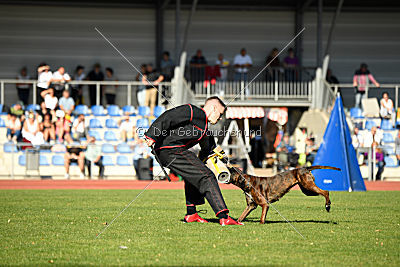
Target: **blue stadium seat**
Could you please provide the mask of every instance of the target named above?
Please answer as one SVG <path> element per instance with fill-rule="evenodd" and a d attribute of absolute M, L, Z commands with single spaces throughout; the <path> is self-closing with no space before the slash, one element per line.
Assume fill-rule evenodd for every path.
<path fill-rule="evenodd" d="M 4 119 L 2 118 L 0 118 L 0 127 L 6 127 L 6 124 Z"/>
<path fill-rule="evenodd" d="M 127 106 L 129 105 L 125 106 L 122 108 L 122 110 L 124 114 L 126 113 L 131 114 L 129 115 L 135 114 L 135 108 L 132 106 Z"/>
<path fill-rule="evenodd" d="M 144 118 L 137 120 L 136 127 L 139 128 L 145 128 L 149 127 L 149 124 L 148 119 Z"/>
<path fill-rule="evenodd" d="M 90 119 L 89 126 L 89 128 L 103 128 L 100 121 L 98 119 L 94 118 L 92 119 Z"/>
<path fill-rule="evenodd" d="M 162 106 L 155 106 L 153 114 L 156 118 L 160 116 L 165 110 L 166 109 Z"/>
<path fill-rule="evenodd" d="M 10 142 L 7 142 L 9 143 L 5 143 L 3 147 L 3 151 L 6 153 L 17 152 L 18 150 L 17 151 L 17 147 L 14 143 Z"/>
<path fill-rule="evenodd" d="M 386 119 L 382 119 L 380 128 L 384 130 L 393 130 L 393 126 L 391 121 Z"/>
<path fill-rule="evenodd" d="M 105 144 L 102 145 L 102 153 L 115 153 L 115 149 L 113 145 L 105 143 Z"/>
<path fill-rule="evenodd" d="M 398 165 L 394 158 L 390 157 L 385 157 L 384 160 L 386 164 L 385 167 L 398 167 Z"/>
<path fill-rule="evenodd" d="M 18 164 L 21 166 L 25 166 L 26 164 L 26 157 L 24 153 L 22 156 L 21 154 L 18 158 Z"/>
<path fill-rule="evenodd" d="M 87 115 L 89 114 L 89 110 L 87 106 L 85 105 L 77 105 L 75 108 L 75 114 L 82 114 Z"/>
<path fill-rule="evenodd" d="M 145 116 L 149 116 L 151 115 L 150 112 L 150 108 L 147 106 L 139 106 L 138 109 L 138 115 L 145 117 Z"/>
<path fill-rule="evenodd" d="M 3 110 L 4 105 L 2 104 L 0 104 L 0 115 L 5 115 L 8 113 L 4 111 Z"/>
<path fill-rule="evenodd" d="M 100 133 L 98 131 L 94 130 L 89 130 L 88 133 L 89 136 L 92 136 L 96 138 L 96 140 L 102 140 L 100 136 Z"/>
<path fill-rule="evenodd" d="M 114 132 L 112 131 L 106 131 L 104 134 L 104 139 L 107 141 L 118 141 L 118 140 Z"/>
<path fill-rule="evenodd" d="M 105 116 L 104 107 L 100 105 L 95 105 L 91 107 L 92 114 L 95 116 Z"/>
<path fill-rule="evenodd" d="M 390 133 L 385 133 L 384 132 L 382 141 L 385 143 L 393 143 L 395 141 L 392 134 Z"/>
<path fill-rule="evenodd" d="M 394 147 L 388 146 L 383 146 L 383 150 L 385 154 L 391 155 L 395 155 L 395 151 Z"/>
<path fill-rule="evenodd" d="M 362 110 L 359 108 L 351 108 L 350 111 L 350 116 L 355 119 L 364 118 L 364 116 L 362 114 Z"/>
<path fill-rule="evenodd" d="M 40 155 L 40 161 L 39 159 L 40 166 L 50 166 L 49 162 L 48 161 L 46 156 L 42 155 Z"/>
<path fill-rule="evenodd" d="M 31 104 L 27 106 L 26 110 L 29 111 L 38 111 L 40 110 L 40 106 L 37 104 Z"/>
<path fill-rule="evenodd" d="M 119 153 L 131 153 L 132 151 L 130 147 L 127 143 L 120 143 L 119 145 L 118 143 L 117 149 Z"/>
<path fill-rule="evenodd" d="M 119 128 L 118 124 L 117 123 L 114 119 L 110 118 L 106 120 L 106 127 L 109 128 Z"/>
<path fill-rule="evenodd" d="M 52 158 L 52 165 L 57 166 L 64 166 L 64 157 L 60 155 L 53 155 Z"/>
<path fill-rule="evenodd" d="M 127 156 L 123 155 L 118 155 L 117 158 L 117 165 L 120 166 L 130 166 L 132 165 L 129 161 Z"/>
<path fill-rule="evenodd" d="M 110 105 L 109 107 L 108 105 L 107 111 L 109 116 L 121 116 L 120 114 L 120 110 L 118 106 L 116 105 Z"/>
<path fill-rule="evenodd" d="M 113 166 L 116 164 L 114 164 L 111 156 L 104 155 L 106 156 L 103 156 L 102 162 L 104 166 Z"/>
<path fill-rule="evenodd" d="M 371 130 L 372 127 L 376 126 L 375 122 L 371 120 L 367 120 L 365 124 L 365 129 L 370 130 Z"/>

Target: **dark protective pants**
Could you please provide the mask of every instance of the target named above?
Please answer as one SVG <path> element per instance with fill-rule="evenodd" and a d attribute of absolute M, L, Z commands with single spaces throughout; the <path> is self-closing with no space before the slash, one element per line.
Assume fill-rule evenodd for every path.
<path fill-rule="evenodd" d="M 156 151 L 163 167 L 167 167 L 172 171 L 182 177 L 185 183 L 185 187 L 186 205 L 200 205 L 205 203 L 204 197 L 206 198 L 216 215 L 223 211 L 228 211 L 217 181 L 216 177 L 194 153 L 186 149 L 176 148 L 171 149 L 164 149 Z"/>

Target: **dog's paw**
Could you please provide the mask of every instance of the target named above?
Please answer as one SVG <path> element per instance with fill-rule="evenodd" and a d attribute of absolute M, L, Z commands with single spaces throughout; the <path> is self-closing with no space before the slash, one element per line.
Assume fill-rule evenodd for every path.
<path fill-rule="evenodd" d="M 331 206 L 329 205 L 325 205 L 326 211 L 329 212 L 330 212 Z"/>

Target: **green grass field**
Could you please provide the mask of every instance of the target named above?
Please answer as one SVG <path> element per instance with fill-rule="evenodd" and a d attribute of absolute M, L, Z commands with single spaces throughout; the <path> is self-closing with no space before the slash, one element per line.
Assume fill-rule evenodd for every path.
<path fill-rule="evenodd" d="M 332 210 L 328 214 L 324 208 L 324 201 L 322 197 L 306 197 L 299 191 L 291 192 L 275 205 L 307 239 L 303 239 L 271 208 L 265 225 L 257 224 L 262 210 L 259 208 L 250 215 L 244 226 L 231 226 L 221 227 L 217 222 L 206 224 L 183 224 L 182 219 L 185 211 L 183 190 L 148 190 L 137 199 L 107 230 L 98 240 L 94 238 L 106 226 L 102 224 L 111 221 L 127 203 L 131 201 L 139 191 L 132 190 L 4 190 L 0 192 L 1 213 L 0 218 L 0 265 L 42 265 L 46 264 L 75 265 L 238 265 L 400 265 L 400 192 L 375 192 L 357 193 L 331 192 Z M 225 190 L 223 192 L 233 217 L 239 217 L 245 206 L 244 196 L 239 190 Z M 203 216 L 210 219 L 214 218 L 211 208 L 206 204 L 207 213 Z M 126 250 L 119 247 L 126 246 Z"/>

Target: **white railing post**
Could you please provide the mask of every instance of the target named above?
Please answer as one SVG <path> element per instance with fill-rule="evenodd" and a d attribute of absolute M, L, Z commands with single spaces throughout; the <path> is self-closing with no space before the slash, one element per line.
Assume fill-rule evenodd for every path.
<path fill-rule="evenodd" d="M 131 100 L 132 96 L 131 87 L 131 83 L 128 83 L 127 88 L 127 105 L 130 106 L 131 106 Z"/>
<path fill-rule="evenodd" d="M 4 89 L 5 91 L 4 81 L 1 81 L 1 90 L 0 88 L 1 92 L 1 96 L 0 103 L 4 105 Z"/>
<path fill-rule="evenodd" d="M 240 89 L 238 90 L 241 90 L 241 100 L 243 100 L 246 98 L 244 97 L 245 95 L 246 90 L 248 90 L 248 88 L 245 88 L 245 82 L 242 80 L 240 84 Z"/>
<path fill-rule="evenodd" d="M 101 96 L 100 89 L 100 84 L 98 81 L 96 84 L 96 105 L 100 105 L 100 100 Z"/>
<path fill-rule="evenodd" d="M 159 106 L 161 105 L 163 96 L 162 91 L 162 85 L 159 84 L 158 87 L 158 98 L 157 102 L 158 101 L 157 105 Z"/>
<path fill-rule="evenodd" d="M 33 104 L 37 104 L 37 82 L 34 82 L 33 85 Z"/>
<path fill-rule="evenodd" d="M 207 97 L 208 99 L 211 95 L 210 88 L 211 90 L 210 86 L 210 82 L 207 83 L 206 92 Z"/>
<path fill-rule="evenodd" d="M 399 97 L 398 92 L 399 87 L 397 86 L 395 86 L 395 112 L 397 112 L 398 106 L 398 95 Z"/>
<path fill-rule="evenodd" d="M 279 87 L 278 87 L 279 85 L 277 80 L 275 80 L 274 85 L 274 100 L 277 101 L 278 101 L 278 93 Z"/>

